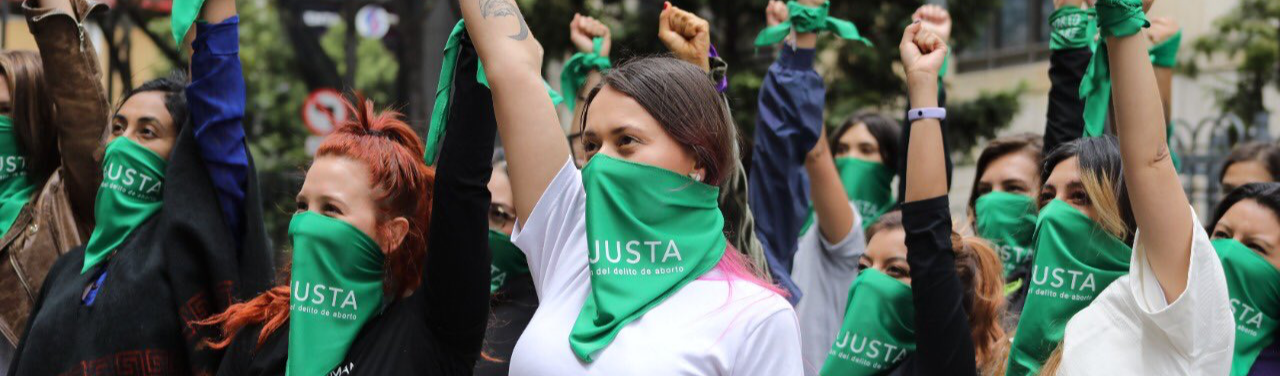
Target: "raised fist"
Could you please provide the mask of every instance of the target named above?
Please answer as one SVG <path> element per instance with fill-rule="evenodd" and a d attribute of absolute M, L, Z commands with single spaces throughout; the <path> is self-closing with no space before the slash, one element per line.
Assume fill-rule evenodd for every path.
<path fill-rule="evenodd" d="M 940 6 L 934 5 L 924 5 L 917 9 L 912 18 L 913 21 L 920 21 L 925 29 L 942 39 L 943 42 L 948 41 L 952 30 L 952 20 L 948 11 Z"/>
<path fill-rule="evenodd" d="M 784 2 L 776 0 L 771 0 L 766 7 L 766 16 L 767 26 L 774 26 L 789 19 L 789 11 L 786 4 Z"/>
<path fill-rule="evenodd" d="M 909 85 L 915 82 L 935 82 L 947 53 L 948 47 L 944 39 L 929 29 L 924 27 L 923 22 L 915 22 L 906 28 L 899 47 L 903 66 L 907 76 Z"/>
<path fill-rule="evenodd" d="M 573 44 L 579 52 L 589 53 L 593 51 L 593 38 L 599 37 L 603 39 L 599 54 L 602 56 L 608 56 L 611 48 L 611 35 L 610 30 L 607 25 L 591 17 L 575 14 L 573 19 L 570 24 L 570 37 Z"/>
<path fill-rule="evenodd" d="M 1179 31 L 1179 26 L 1174 20 L 1169 18 L 1152 16 L 1148 18 L 1151 25 L 1147 30 L 1146 34 L 1152 45 L 1161 43 L 1169 39 Z"/>
<path fill-rule="evenodd" d="M 677 58 L 701 67 L 705 71 L 710 72 L 709 53 L 710 43 L 708 22 L 692 13 L 679 9 L 668 2 L 660 15 L 659 38 Z"/>

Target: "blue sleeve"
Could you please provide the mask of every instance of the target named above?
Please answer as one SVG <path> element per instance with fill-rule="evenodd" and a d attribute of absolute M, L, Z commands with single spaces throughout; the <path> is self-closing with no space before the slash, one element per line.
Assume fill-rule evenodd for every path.
<path fill-rule="evenodd" d="M 245 111 L 246 91 L 242 68 L 238 53 L 238 15 L 216 24 L 199 23 L 191 57 L 191 81 L 186 89 L 191 122 L 202 158 L 213 182 L 223 217 L 239 243 L 243 235 L 242 220 L 247 181 L 249 170 L 244 129 L 242 125 Z"/>
<path fill-rule="evenodd" d="M 756 229 L 773 272 L 783 286 L 787 287 L 802 224 L 809 205 L 808 179 L 804 164 L 807 153 L 815 146 L 822 128 L 825 90 L 822 77 L 812 69 L 815 50 L 784 47 L 778 59 L 769 69 L 762 84 L 758 102 L 759 112 L 755 128 L 753 155 L 749 179 L 749 202 L 756 219 Z"/>

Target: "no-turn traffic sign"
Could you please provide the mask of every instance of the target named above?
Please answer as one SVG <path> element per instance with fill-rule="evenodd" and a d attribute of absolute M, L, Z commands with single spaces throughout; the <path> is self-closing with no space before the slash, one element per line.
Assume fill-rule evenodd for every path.
<path fill-rule="evenodd" d="M 348 118 L 347 109 L 340 94 L 337 90 L 326 88 L 314 90 L 305 101 L 302 110 L 302 115 L 304 123 L 311 133 L 317 136 L 325 136 L 334 131 L 339 123 Z"/>

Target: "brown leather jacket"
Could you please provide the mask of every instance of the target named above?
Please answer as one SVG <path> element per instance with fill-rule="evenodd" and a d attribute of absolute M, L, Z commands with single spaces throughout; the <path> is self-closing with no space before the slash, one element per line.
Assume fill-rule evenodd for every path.
<path fill-rule="evenodd" d="M 12 344 L 16 344 L 26 327 L 26 320 L 48 270 L 59 256 L 86 241 L 93 227 L 93 205 L 101 174 L 100 167 L 94 156 L 110 114 L 96 53 L 92 44 L 86 37 L 82 23 L 92 11 L 106 9 L 105 5 L 93 0 L 72 0 L 75 15 L 50 8 L 37 8 L 38 3 L 28 0 L 24 5 L 24 11 L 40 52 L 48 92 L 55 108 L 53 119 L 49 124 L 37 124 L 33 126 L 55 127 L 61 165 L 22 210 L 10 229 L 0 239 L 0 333 Z"/>

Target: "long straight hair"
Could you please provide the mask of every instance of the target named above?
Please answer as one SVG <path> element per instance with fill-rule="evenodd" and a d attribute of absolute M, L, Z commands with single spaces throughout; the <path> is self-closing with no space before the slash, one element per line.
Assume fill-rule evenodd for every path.
<path fill-rule="evenodd" d="M 11 103 L 13 124 L 18 141 L 26 158 L 27 170 L 30 181 L 40 187 L 61 164 L 55 128 L 51 122 L 54 114 L 53 105 L 45 86 L 42 60 L 37 52 L 25 50 L 0 51 L 0 69 L 9 88 L 9 94 Z"/>
<path fill-rule="evenodd" d="M 1098 217 L 1096 221 L 1103 229 L 1112 235 L 1131 243 L 1137 228 L 1123 174 L 1123 168 L 1117 140 L 1114 136 L 1108 135 L 1100 137 L 1081 138 L 1061 145 L 1045 157 L 1044 167 L 1041 172 L 1041 185 L 1045 184 L 1056 166 L 1071 157 L 1077 157 L 1080 179 Z M 1040 202 L 1041 208 L 1048 202 Z"/>

